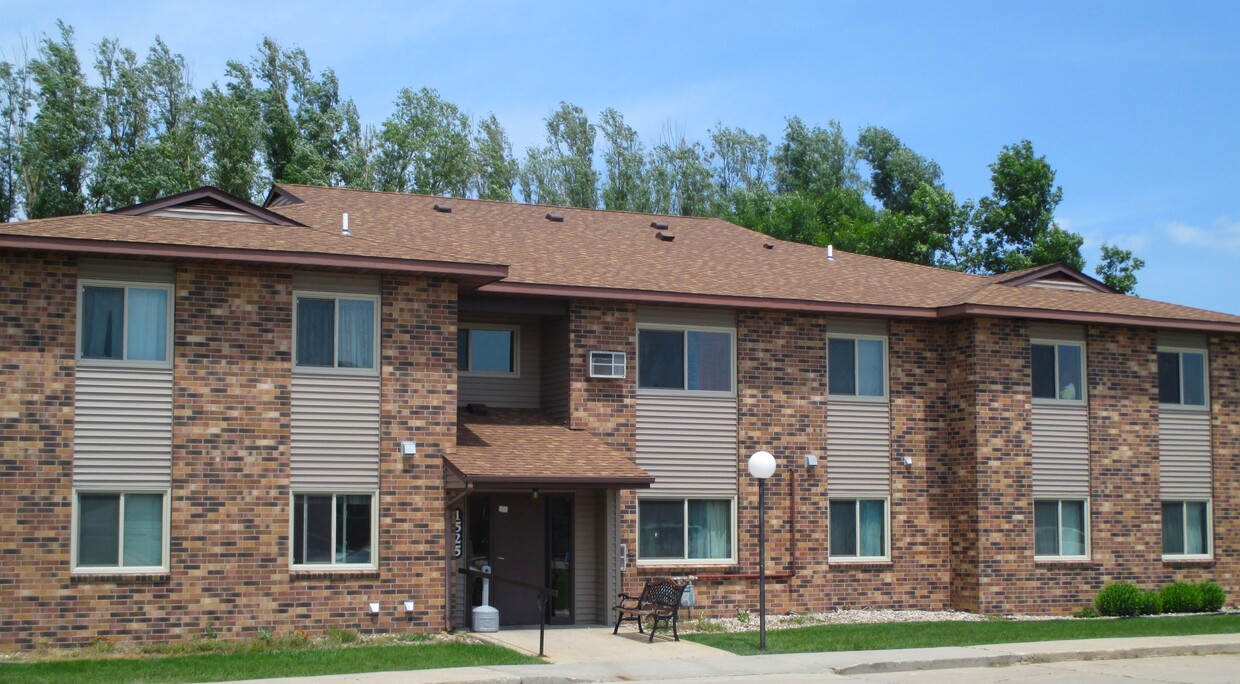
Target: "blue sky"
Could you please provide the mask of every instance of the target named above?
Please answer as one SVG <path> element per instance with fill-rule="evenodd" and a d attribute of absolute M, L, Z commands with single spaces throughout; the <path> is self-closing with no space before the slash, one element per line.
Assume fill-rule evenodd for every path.
<path fill-rule="evenodd" d="M 851 136 L 868 124 L 888 127 L 913 149 L 941 164 L 946 184 L 961 198 L 976 198 L 989 192 L 989 169 L 1002 146 L 1028 137 L 1056 170 L 1065 196 L 1056 216 L 1062 225 L 1085 236 L 1091 274 L 1100 242 L 1120 243 L 1145 259 L 1138 295 L 1240 315 L 1240 3 L 1066 2 L 828 2 L 780 3 L 539 1 L 401 2 L 130 2 L 0 1 L 0 48 L 12 60 L 23 36 L 30 45 L 60 17 L 76 28 L 80 53 L 107 35 L 143 53 L 157 34 L 190 62 L 198 88 L 220 78 L 227 59 L 249 60 L 263 35 L 306 49 L 316 70 L 332 67 L 368 122 L 383 121 L 399 88 L 430 86 L 474 116 L 495 112 L 519 152 L 542 141 L 542 119 L 563 100 L 582 106 L 592 117 L 608 105 L 619 110 L 649 144 L 669 125 L 701 139 L 717 122 L 780 138 L 786 116 L 796 115 L 815 125 L 837 119 Z"/>

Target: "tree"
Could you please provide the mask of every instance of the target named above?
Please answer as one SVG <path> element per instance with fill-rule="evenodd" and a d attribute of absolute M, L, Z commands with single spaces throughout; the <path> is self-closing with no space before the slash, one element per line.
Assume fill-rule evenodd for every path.
<path fill-rule="evenodd" d="M 30 219 L 83 213 L 86 208 L 86 184 L 89 155 L 98 132 L 99 100 L 96 91 L 87 84 L 73 42 L 73 29 L 58 21 L 59 41 L 45 36 L 40 42 L 39 56 L 28 65 L 36 88 L 33 98 L 37 111 L 27 128 L 21 145 L 19 174 L 22 179 L 26 214 Z"/>
<path fill-rule="evenodd" d="M 261 121 L 261 107 L 251 73 L 245 65 L 234 61 L 228 63 L 226 74 L 228 81 L 223 89 L 216 83 L 203 92 L 199 115 L 205 143 L 211 162 L 207 176 L 210 182 L 225 192 L 247 199 L 255 198 L 259 191 L 260 179 L 259 151 L 263 143 L 263 131 Z"/>
<path fill-rule="evenodd" d="M 907 147 L 888 129 L 873 126 L 863 129 L 859 135 L 857 146 L 858 155 L 868 163 L 872 170 L 870 181 L 870 191 L 887 211 L 908 213 L 914 210 L 913 196 L 924 184 L 933 188 L 940 188 L 941 170 L 936 163 L 917 154 Z"/>
<path fill-rule="evenodd" d="M 711 167 L 708 151 L 698 142 L 689 142 L 682 130 L 670 131 L 665 129 L 663 141 L 652 150 L 648 164 L 652 190 L 652 207 L 655 212 L 685 216 L 706 216 L 712 205 Z"/>
<path fill-rule="evenodd" d="M 752 192 L 768 188 L 770 171 L 770 142 L 766 136 L 749 134 L 745 129 L 724 127 L 717 123 L 716 129 L 710 132 L 712 147 L 711 156 L 714 161 L 713 176 L 716 198 L 726 207 L 732 206 L 733 195 L 740 191 Z"/>
<path fill-rule="evenodd" d="M 424 88 L 416 92 L 406 88 L 401 90 L 396 102 L 396 110 L 383 124 L 379 137 L 379 148 L 376 164 L 376 177 L 379 188 L 384 190 L 438 195 L 445 194 L 463 196 L 467 193 L 472 177 L 473 154 L 470 145 L 470 127 L 468 118 L 456 105 L 442 99 L 436 90 Z"/>
<path fill-rule="evenodd" d="M 513 200 L 513 187 L 516 183 L 519 173 L 519 165 L 513 157 L 512 147 L 502 126 L 493 113 L 478 122 L 478 129 L 474 137 L 474 190 L 478 198 L 482 199 L 509 202 Z"/>
<path fill-rule="evenodd" d="M 148 201 L 157 197 L 193 189 L 201 185 L 206 174 L 206 167 L 203 157 L 203 142 L 197 115 L 198 99 L 193 88 L 190 72 L 182 55 L 173 53 L 157 35 L 144 64 L 148 77 L 153 163 L 154 172 L 148 183 L 139 187 L 139 201 Z"/>
<path fill-rule="evenodd" d="M 598 174 L 592 167 L 597 128 L 590 123 L 582 108 L 561 101 L 559 108 L 546 119 L 547 145 L 540 148 L 528 148 L 520 179 L 525 201 L 546 204 L 567 204 L 574 207 L 593 208 L 598 207 Z"/>
<path fill-rule="evenodd" d="M 32 96 L 28 63 L 24 60 L 16 64 L 0 61 L 0 222 L 7 222 L 16 216 L 21 198 L 20 153 L 28 122 Z"/>
<path fill-rule="evenodd" d="M 343 151 L 339 167 L 340 181 L 345 187 L 370 190 L 378 189 L 375 165 L 378 144 L 374 126 L 363 126 L 360 122 L 360 116 L 354 103 L 350 100 L 344 103 L 341 109 L 344 122 L 344 128 L 342 140 Z"/>
<path fill-rule="evenodd" d="M 150 126 L 148 105 L 149 75 L 142 67 L 134 51 L 121 47 L 116 40 L 104 38 L 97 46 L 95 66 L 101 80 L 99 91 L 101 102 L 101 133 L 90 191 L 92 210 L 109 210 L 138 202 L 138 176 L 150 168 L 139 157 L 139 149 L 146 144 Z"/>
<path fill-rule="evenodd" d="M 787 119 L 785 135 L 774 156 L 775 183 L 778 193 L 804 192 L 821 195 L 835 189 L 861 190 L 862 186 L 861 175 L 857 168 L 856 151 L 843 134 L 842 128 L 837 121 L 829 121 L 827 128 L 815 127 L 809 129 L 798 116 Z"/>
<path fill-rule="evenodd" d="M 1144 267 L 1145 263 L 1142 259 L 1135 257 L 1131 251 L 1104 243 L 1101 246 L 1101 263 L 1096 267 L 1095 272 L 1105 284 L 1121 293 L 1128 294 L 1134 293 L 1137 281 L 1135 272 Z"/>
<path fill-rule="evenodd" d="M 646 179 L 645 158 L 643 147 L 636 131 L 625 123 L 622 114 L 612 108 L 607 108 L 601 113 L 599 127 L 607 144 L 603 157 L 605 175 L 602 196 L 604 209 L 635 211 L 650 211 L 650 189 Z"/>

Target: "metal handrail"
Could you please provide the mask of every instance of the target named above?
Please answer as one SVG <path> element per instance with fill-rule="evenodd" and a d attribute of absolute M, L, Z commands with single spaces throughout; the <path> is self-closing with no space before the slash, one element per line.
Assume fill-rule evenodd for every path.
<path fill-rule="evenodd" d="M 470 568 L 460 568 L 457 572 L 467 576 L 488 579 L 533 591 L 537 593 L 536 601 L 539 607 L 540 620 L 539 657 L 545 657 L 544 648 L 544 640 L 546 620 L 546 599 L 558 596 L 558 591 L 549 587 L 542 587 L 538 585 L 517 580 Z"/>

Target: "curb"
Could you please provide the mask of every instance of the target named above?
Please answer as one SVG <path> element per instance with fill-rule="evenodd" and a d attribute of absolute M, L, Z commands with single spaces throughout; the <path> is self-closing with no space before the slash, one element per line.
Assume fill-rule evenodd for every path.
<path fill-rule="evenodd" d="M 1018 655 L 990 655 L 992 656 L 960 657 L 927 660 L 885 661 L 859 664 L 837 668 L 832 668 L 832 672 L 839 675 L 852 675 L 966 668 L 1002 667 L 1020 664 L 1025 659 Z"/>

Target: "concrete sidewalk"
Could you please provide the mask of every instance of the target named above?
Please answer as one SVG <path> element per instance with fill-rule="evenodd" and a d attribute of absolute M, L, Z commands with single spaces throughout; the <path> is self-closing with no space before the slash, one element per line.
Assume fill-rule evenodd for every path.
<path fill-rule="evenodd" d="M 604 662 L 572 662 L 556 664 L 480 667 L 256 680 L 252 684 L 425 684 L 476 682 L 486 684 L 575 684 L 581 682 L 656 681 L 812 675 L 840 676 L 903 671 L 1005 666 L 1019 664 L 1182 655 L 1240 654 L 1240 634 L 1163 637 L 1150 637 L 1000 644 L 981 646 L 749 656 L 742 657 L 720 652 L 707 657 L 660 660 L 631 660 Z"/>

